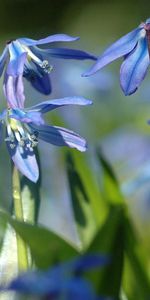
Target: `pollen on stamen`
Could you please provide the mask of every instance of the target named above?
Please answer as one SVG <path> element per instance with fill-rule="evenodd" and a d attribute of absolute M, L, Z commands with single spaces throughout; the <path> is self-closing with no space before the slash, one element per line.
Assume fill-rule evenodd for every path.
<path fill-rule="evenodd" d="M 9 145 L 11 149 L 14 149 L 16 147 L 15 143 L 10 143 L 10 145 Z"/>
<path fill-rule="evenodd" d="M 22 148 L 23 147 L 25 146 L 25 142 L 22 138 L 19 142 L 19 144 Z"/>
<path fill-rule="evenodd" d="M 50 66 L 47 60 L 45 60 L 43 61 L 42 62 L 40 65 L 42 69 L 45 69 L 43 70 L 47 73 L 49 73 L 53 70 L 53 66 L 51 64 Z"/>

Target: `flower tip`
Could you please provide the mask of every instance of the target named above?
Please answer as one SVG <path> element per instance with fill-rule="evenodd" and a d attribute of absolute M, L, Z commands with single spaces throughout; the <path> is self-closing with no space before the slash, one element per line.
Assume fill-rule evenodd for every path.
<path fill-rule="evenodd" d="M 80 37 L 76 36 L 78 37 L 68 36 L 67 34 L 68 38 L 68 41 L 72 42 L 70 41 L 75 41 L 80 40 Z"/>
<path fill-rule="evenodd" d="M 37 176 L 33 176 L 32 179 L 30 179 L 32 182 L 37 183 L 38 179 L 39 179 L 39 175 Z"/>
<path fill-rule="evenodd" d="M 84 147 L 80 147 L 76 149 L 81 152 L 86 152 L 88 148 L 87 143 L 86 143 Z"/>
<path fill-rule="evenodd" d="M 126 90 L 128 91 L 123 90 L 125 96 L 130 96 L 136 92 L 137 88 L 133 90 Z"/>
<path fill-rule="evenodd" d="M 87 71 L 80 75 L 83 77 L 87 77 L 92 75 L 96 73 L 98 71 L 96 70 L 95 69 L 95 64 L 94 67 L 91 68 Z"/>
<path fill-rule="evenodd" d="M 80 40 L 80 37 L 73 37 L 73 40 Z"/>
<path fill-rule="evenodd" d="M 81 152 L 86 152 L 88 148 L 88 144 L 86 140 L 85 141 L 84 147 L 83 145 L 79 150 Z"/>
<path fill-rule="evenodd" d="M 80 143 L 79 144 L 75 144 L 72 146 L 68 145 L 72 148 L 74 148 L 81 152 L 83 152 L 87 151 L 88 145 L 87 146 L 87 142 L 84 138 L 80 138 Z"/>
<path fill-rule="evenodd" d="M 26 177 L 34 183 L 38 183 L 37 182 L 39 178 L 39 171 L 37 172 L 35 172 L 31 174 L 31 172 L 29 176 L 29 173 L 27 177 L 27 174 L 24 174 Z"/>
<path fill-rule="evenodd" d="M 93 103 L 93 101 L 89 99 L 87 99 L 87 105 L 92 105 Z"/>
<path fill-rule="evenodd" d="M 89 72 L 84 72 L 86 73 L 82 73 L 81 76 L 82 77 L 86 77 L 90 76 Z"/>
<path fill-rule="evenodd" d="M 123 92 L 125 96 L 129 96 L 131 94 L 126 91 L 123 91 Z"/>

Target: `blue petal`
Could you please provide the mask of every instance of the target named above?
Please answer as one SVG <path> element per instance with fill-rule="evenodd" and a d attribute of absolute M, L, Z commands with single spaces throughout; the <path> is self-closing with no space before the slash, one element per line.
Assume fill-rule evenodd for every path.
<path fill-rule="evenodd" d="M 15 77 L 9 76 L 5 73 L 5 75 L 3 85 L 3 91 L 8 104 L 8 106 L 13 108 L 18 107 L 18 105 L 15 93 L 15 80 L 17 79 L 13 78 Z"/>
<path fill-rule="evenodd" d="M 9 112 L 9 117 L 20 121 L 23 123 L 34 123 L 36 125 L 41 125 L 45 124 L 45 122 L 43 118 L 42 119 L 42 115 L 41 112 L 35 111 L 24 112 L 23 110 L 16 108 L 15 109 L 11 109 L 10 114 Z"/>
<path fill-rule="evenodd" d="M 24 87 L 22 74 L 20 74 L 16 79 L 16 97 L 18 101 L 18 107 L 20 108 L 24 108 L 25 95 L 24 94 Z"/>
<path fill-rule="evenodd" d="M 54 34 L 56 35 L 52 35 L 42 39 L 36 40 L 31 39 L 27 38 L 22 38 L 18 39 L 19 42 L 27 46 L 31 46 L 36 45 L 45 44 L 55 42 L 68 42 L 75 41 L 79 39 L 79 37 L 74 37 L 64 34 Z"/>
<path fill-rule="evenodd" d="M 24 75 L 25 78 L 31 83 L 32 87 L 33 87 L 39 92 L 45 95 L 49 95 L 51 92 L 52 91 L 50 78 L 49 74 L 43 74 L 43 76 L 39 76 L 38 74 L 34 73 L 33 75 L 33 73 L 29 75 Z"/>
<path fill-rule="evenodd" d="M 12 60 L 15 59 L 21 55 L 21 54 L 26 53 L 26 52 L 20 43 L 16 40 L 13 41 L 9 43 L 8 42 L 8 46 L 10 57 Z"/>
<path fill-rule="evenodd" d="M 22 53 L 22 54 L 16 57 L 17 58 L 10 59 L 10 63 L 9 61 L 6 71 L 8 75 L 13 76 L 17 76 L 21 74 L 23 74 L 24 65 L 26 60 L 27 55 L 26 53 Z"/>
<path fill-rule="evenodd" d="M 68 97 L 57 99 L 45 101 L 38 104 L 28 109 L 29 110 L 34 110 L 42 112 L 40 113 L 45 113 L 52 110 L 62 106 L 69 105 L 91 105 L 92 103 L 92 101 L 83 97 L 80 97 L 74 96 L 72 97 Z"/>
<path fill-rule="evenodd" d="M 17 144 L 17 142 L 14 144 L 16 144 L 15 148 L 12 149 L 11 146 L 11 142 L 7 141 L 6 143 L 7 145 L 8 151 L 14 163 L 18 170 L 30 180 L 36 183 L 39 177 L 39 171 L 35 155 L 33 151 L 34 150 L 30 150 L 26 147 L 22 147 Z"/>
<path fill-rule="evenodd" d="M 81 50 L 65 48 L 51 48 L 49 49 L 41 49 L 45 52 L 43 53 L 50 55 L 50 56 L 55 58 L 72 59 L 76 59 L 81 60 L 88 59 L 97 60 L 97 57 L 92 54 L 89 53 Z"/>
<path fill-rule="evenodd" d="M 95 297 L 94 292 L 89 282 L 83 279 L 79 278 L 72 278 L 72 279 L 62 282 L 62 284 L 60 284 L 60 288 L 58 289 L 60 298 L 67 300 L 84 300 L 82 299 L 91 300 L 96 300 L 96 295 Z M 56 299 L 58 299 L 57 297 Z"/>
<path fill-rule="evenodd" d="M 0 57 L 0 77 L 2 74 L 7 60 L 8 54 L 8 47 L 6 46 L 1 56 Z"/>
<path fill-rule="evenodd" d="M 37 271 L 28 271 L 28 272 L 20 274 L 19 276 L 10 283 L 7 289 L 9 290 L 13 290 L 22 293 L 34 295 L 44 295 L 49 292 L 54 290 L 56 291 L 57 286 L 58 288 L 58 283 L 55 283 L 53 279 L 49 278 L 47 278 L 46 273 Z"/>
<path fill-rule="evenodd" d="M 90 254 L 92 255 L 81 256 L 70 263 L 70 266 L 68 263 L 68 269 L 69 267 L 70 271 L 77 272 L 84 272 L 90 269 L 94 268 L 98 268 L 107 264 L 111 260 L 107 257 L 109 256 L 96 254 Z M 66 266 L 67 268 L 67 263 Z"/>
<path fill-rule="evenodd" d="M 133 52 L 125 58 L 120 70 L 120 81 L 123 92 L 124 90 L 125 95 L 129 95 L 134 93 L 137 89 L 144 78 L 146 74 L 147 69 L 149 65 L 149 55 L 147 47 L 147 42 L 145 38 L 141 38 L 139 41 L 137 46 Z"/>
<path fill-rule="evenodd" d="M 25 95 L 24 94 L 24 87 L 22 75 L 18 75 L 17 77 L 9 76 L 5 73 L 3 85 L 3 90 L 7 101 L 10 108 L 14 108 L 18 107 L 19 108 L 23 108 L 24 106 Z"/>
<path fill-rule="evenodd" d="M 46 54 L 45 50 L 46 52 L 46 49 L 40 48 L 38 46 L 32 45 L 34 46 L 30 46 L 30 49 L 35 55 L 36 56 L 40 59 L 42 60 L 45 59 L 44 56 Z"/>
<path fill-rule="evenodd" d="M 67 146 L 71 148 L 75 148 L 80 151 L 82 152 L 86 151 L 87 147 L 87 144 L 85 139 L 81 137 L 77 134 L 72 131 L 69 130 L 61 127 L 44 125 L 38 126 L 33 125 L 30 127 L 34 130 L 38 132 L 38 138 L 44 140 L 44 141 L 52 144 L 58 146 Z"/>
<path fill-rule="evenodd" d="M 24 68 L 23 76 L 26 78 L 37 91 L 45 95 L 49 95 L 51 92 L 51 83 L 49 74 L 47 74 L 43 71 L 41 67 L 39 67 L 35 64 L 32 62 L 30 62 L 26 61 Z"/>
<path fill-rule="evenodd" d="M 11 118 L 18 120 L 23 123 L 32 123 L 38 126 L 40 125 L 44 125 L 45 123 L 44 119 L 42 118 L 42 114 L 40 112 L 36 111 L 30 111 L 26 113 L 18 109 L 14 109 L 10 112 L 12 113 L 8 116 Z"/>
<path fill-rule="evenodd" d="M 79 278 L 75 278 L 69 279 L 61 278 L 59 282 L 56 278 L 51 277 L 45 272 L 33 272 L 29 271 L 25 273 L 20 275 L 10 283 L 8 287 L 3 290 L 11 290 L 28 295 L 34 295 L 51 297 L 54 299 L 62 298 L 68 300 L 77 300 L 75 299 L 84 300 L 82 299 L 90 300 L 94 300 L 94 294 L 89 282 Z"/>
<path fill-rule="evenodd" d="M 83 76 L 88 76 L 93 74 L 102 68 L 106 65 L 110 63 L 118 58 L 123 56 L 131 52 L 137 43 L 139 38 L 140 32 L 140 31 L 144 29 L 140 28 L 138 28 L 132 31 L 118 40 L 108 48 L 106 49 L 102 55 L 98 58 L 97 62 L 93 65 L 91 69 L 83 74 Z"/>

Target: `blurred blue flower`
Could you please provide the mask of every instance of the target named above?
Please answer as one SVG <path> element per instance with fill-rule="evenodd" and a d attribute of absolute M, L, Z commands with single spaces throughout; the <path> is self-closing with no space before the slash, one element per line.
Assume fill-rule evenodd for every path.
<path fill-rule="evenodd" d="M 69 65 L 63 64 L 61 69 L 63 74 L 65 70 L 66 72 L 66 76 L 60 76 L 59 79 L 61 83 L 62 81 L 62 91 L 66 92 L 66 88 L 71 93 L 75 93 L 80 90 L 80 93 L 88 94 L 90 93 L 94 93 L 99 92 L 97 93 L 103 95 L 101 96 L 107 95 L 112 92 L 113 86 L 114 88 L 115 77 L 114 73 L 110 72 L 106 70 L 102 70 L 101 74 L 96 74 L 96 76 L 88 78 L 80 78 L 80 74 L 83 72 L 84 68 L 83 66 L 75 64 L 76 65 Z"/>
<path fill-rule="evenodd" d="M 0 76 L 1 76 L 6 65 L 4 77 L 4 91 L 5 95 L 10 107 L 17 107 L 22 108 L 25 99 L 24 92 L 23 79 L 23 75 L 32 85 L 32 86 L 40 92 L 47 95 L 51 93 L 51 87 L 49 75 L 53 67 L 49 63 L 48 59 L 54 57 L 58 58 L 73 59 L 77 59 L 81 60 L 86 59 L 92 59 L 96 60 L 95 56 L 84 51 L 74 49 L 62 48 L 54 48 L 42 49 L 38 47 L 38 46 L 56 42 L 69 42 L 73 41 L 78 40 L 78 38 L 69 36 L 64 34 L 56 34 L 39 40 L 35 40 L 27 38 L 21 38 L 7 42 L 7 44 L 0 58 Z"/>
<path fill-rule="evenodd" d="M 89 105 L 93 102 L 82 97 L 68 97 L 64 98 L 46 101 L 38 104 L 30 108 L 25 109 L 13 108 L 8 109 L 3 111 L 0 115 L 0 135 L 2 138 L 2 123 L 6 123 L 6 137 L 5 139 L 9 153 L 14 163 L 21 173 L 28 177 L 31 181 L 36 182 L 39 176 L 39 171 L 34 152 L 34 148 L 38 143 L 38 138 L 48 143 L 59 146 L 67 146 L 71 148 L 75 148 L 81 151 L 85 151 L 87 147 L 86 141 L 81 137 L 77 134 L 69 130 L 62 127 L 46 125 L 42 115 L 56 108 L 67 105 Z"/>
<path fill-rule="evenodd" d="M 109 262 L 109 258 L 103 255 L 92 255 L 82 256 L 69 262 L 56 266 L 49 270 L 44 272 L 38 271 L 29 271 L 20 275 L 15 279 L 5 288 L 1 288 L 1 290 L 9 291 L 7 290 L 15 291 L 22 294 L 34 296 L 38 296 L 43 299 L 50 299 L 57 300 L 61 299 L 70 300 L 84 300 L 82 299 L 91 300 L 103 300 L 107 298 L 103 297 L 97 297 L 90 283 L 82 277 L 83 272 L 95 268 L 101 267 Z"/>
<path fill-rule="evenodd" d="M 88 76 L 93 74 L 102 68 L 106 65 L 119 58 L 124 56 L 124 61 L 121 66 L 120 73 L 120 79 L 121 87 L 125 95 L 130 95 L 134 93 L 138 88 L 145 76 L 150 62 L 149 56 L 150 52 L 150 19 L 147 19 L 146 22 L 141 24 L 135 29 L 121 38 L 105 50 L 103 54 L 99 57 L 97 61 L 91 69 L 83 74 L 83 76 Z"/>

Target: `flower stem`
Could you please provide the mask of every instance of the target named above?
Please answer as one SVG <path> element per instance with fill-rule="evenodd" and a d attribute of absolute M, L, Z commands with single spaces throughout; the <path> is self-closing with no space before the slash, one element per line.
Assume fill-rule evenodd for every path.
<path fill-rule="evenodd" d="M 20 221 L 24 221 L 23 215 L 23 211 L 21 194 L 20 181 L 19 172 L 15 166 L 13 166 L 12 177 L 12 185 L 13 193 L 14 207 L 14 211 L 16 219 Z M 24 271 L 28 269 L 28 254 L 27 247 L 23 240 L 22 240 L 18 234 L 16 234 L 17 245 L 18 267 L 19 271 Z"/>

